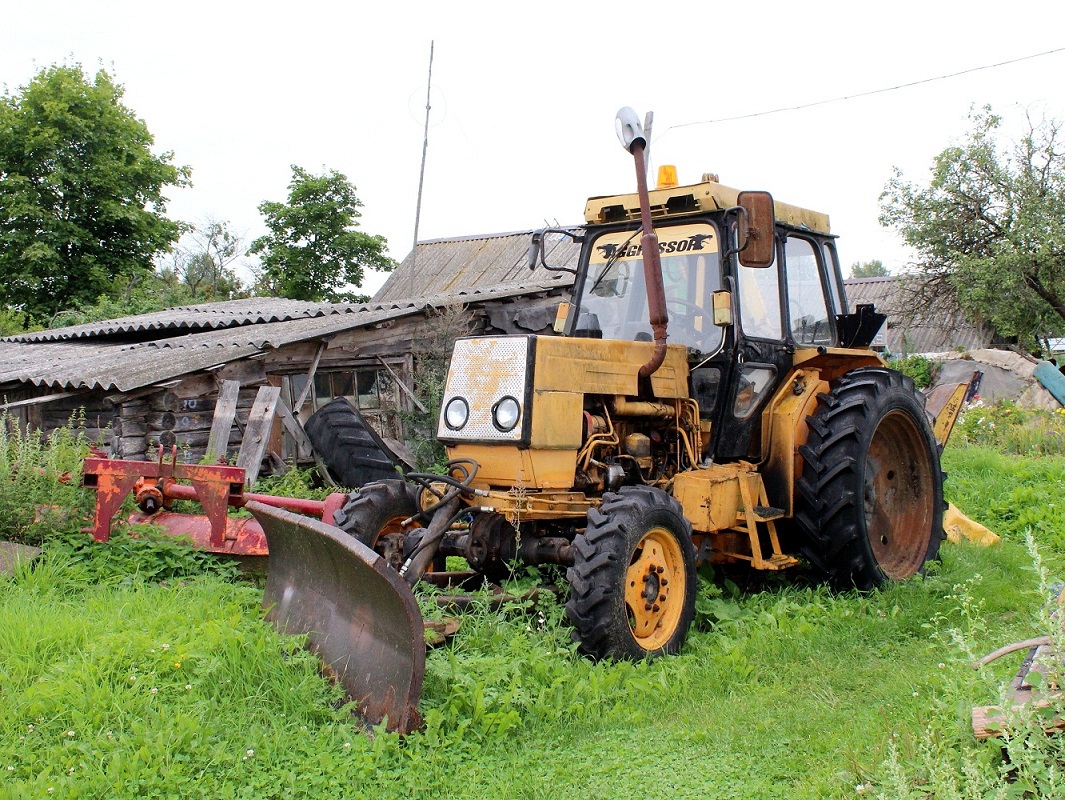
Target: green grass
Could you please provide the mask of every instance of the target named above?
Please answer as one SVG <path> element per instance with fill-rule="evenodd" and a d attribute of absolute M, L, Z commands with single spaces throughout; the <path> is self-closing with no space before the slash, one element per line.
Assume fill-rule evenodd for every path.
<path fill-rule="evenodd" d="M 732 584 L 704 582 L 697 625 L 680 657 L 639 664 L 593 664 L 576 655 L 557 603 L 469 612 L 452 644 L 430 652 L 421 707 L 426 728 L 406 738 L 362 729 L 297 640 L 281 636 L 261 619 L 261 591 L 211 560 L 164 542 L 116 535 L 109 544 L 86 546 L 67 525 L 50 538 L 29 522 L 22 535 L 45 542 L 46 558 L 0 584 L 0 798 L 279 797 L 618 798 L 663 793 L 675 798 L 995 797 L 1060 795 L 1061 746 L 1023 720 L 1009 741 L 1010 773 L 997 743 L 973 740 L 969 717 L 971 706 L 993 703 L 1021 657 L 1006 657 L 980 674 L 968 667 L 973 657 L 1044 630 L 1048 585 L 1061 579 L 1065 546 L 1058 506 L 1065 494 L 1065 456 L 1020 457 L 972 444 L 947 452 L 947 497 L 1004 537 L 996 548 L 947 545 L 927 576 L 868 595 L 836 594 L 803 581 L 768 580 L 740 591 Z M 22 501 L 40 493 L 20 487 Z"/>

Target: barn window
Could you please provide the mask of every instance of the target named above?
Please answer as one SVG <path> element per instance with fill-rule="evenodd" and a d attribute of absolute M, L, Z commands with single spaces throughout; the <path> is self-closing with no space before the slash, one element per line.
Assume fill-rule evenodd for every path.
<path fill-rule="evenodd" d="M 303 408 L 315 411 L 337 397 L 346 397 L 353 405 L 361 410 L 373 410 L 398 407 L 399 399 L 395 382 L 391 374 L 384 366 L 378 367 L 363 367 L 335 370 L 318 370 L 314 377 L 314 388 Z M 289 379 L 290 395 L 289 402 L 294 406 L 304 390 L 307 378 L 305 374 L 293 374 Z"/>

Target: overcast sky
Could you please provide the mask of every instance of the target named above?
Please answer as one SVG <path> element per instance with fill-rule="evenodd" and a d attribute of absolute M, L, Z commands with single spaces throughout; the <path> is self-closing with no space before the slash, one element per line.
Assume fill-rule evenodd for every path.
<path fill-rule="evenodd" d="M 1018 129 L 1027 110 L 1065 120 L 1065 51 L 941 80 L 933 78 L 1065 48 L 1065 2 L 905 0 L 890 2 L 623 2 L 320 2 L 278 3 L 40 0 L 0 0 L 0 80 L 12 93 L 50 63 L 78 61 L 91 73 L 103 65 L 126 88 L 125 103 L 146 121 L 160 151 L 173 150 L 175 163 L 192 167 L 193 188 L 171 191 L 170 216 L 187 221 L 226 220 L 249 240 L 266 231 L 256 207 L 264 200 L 285 200 L 293 163 L 315 172 L 336 168 L 354 183 L 363 205 L 362 230 L 387 237 L 391 256 L 401 260 L 412 248 L 431 41 L 435 41 L 428 151 L 419 240 L 493 233 L 580 222 L 587 196 L 634 191 L 634 165 L 615 138 L 613 120 L 621 105 L 654 112 L 653 162 L 676 164 L 683 184 L 712 171 L 735 188 L 768 189 L 779 199 L 829 213 L 844 265 L 879 258 L 897 272 L 908 258 L 895 236 L 878 225 L 878 198 L 896 165 L 911 179 L 925 178 L 934 155 L 965 134 L 970 107 L 990 104 Z M 843 97 L 853 98 L 782 113 L 760 114 Z M 858 96 L 914 82 L 916 86 Z"/>

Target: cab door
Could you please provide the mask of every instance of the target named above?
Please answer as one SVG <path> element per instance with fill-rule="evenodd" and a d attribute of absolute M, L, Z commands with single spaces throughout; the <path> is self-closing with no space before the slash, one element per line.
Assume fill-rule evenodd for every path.
<path fill-rule="evenodd" d="M 798 348 L 830 346 L 835 342 L 835 295 L 827 282 L 828 273 L 822 260 L 823 248 L 817 238 L 777 228 L 776 260 L 768 268 L 751 268 L 735 265 L 736 296 L 739 310 L 727 392 L 723 400 L 713 446 L 718 458 L 746 458 L 757 461 L 761 459 L 761 412 L 792 368 L 794 351 Z"/>

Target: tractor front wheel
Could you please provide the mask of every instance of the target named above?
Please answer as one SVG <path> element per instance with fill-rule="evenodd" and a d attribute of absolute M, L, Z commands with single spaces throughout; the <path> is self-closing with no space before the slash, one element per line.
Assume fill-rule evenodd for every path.
<path fill-rule="evenodd" d="M 380 555 L 397 571 L 403 564 L 404 538 L 409 529 L 402 528 L 402 522 L 418 512 L 417 491 L 413 485 L 401 480 L 390 479 L 365 484 L 360 491 L 351 494 L 347 503 L 335 516 L 335 525 Z"/>
<path fill-rule="evenodd" d="M 677 501 L 660 490 L 645 486 L 630 486 L 604 496 L 602 506 L 589 510 L 586 530 L 574 539 L 575 563 L 566 573 L 571 588 L 566 610 L 581 652 L 594 659 L 634 660 L 679 652 L 694 616 L 696 591 L 695 550 L 691 538 L 691 527 Z"/>
<path fill-rule="evenodd" d="M 908 377 L 886 368 L 862 368 L 847 373 L 820 399 L 818 408 L 810 418 L 808 442 L 799 450 L 805 464 L 796 487 L 796 522 L 805 535 L 804 555 L 836 588 L 868 590 L 887 581 L 903 581 L 919 573 L 927 561 L 936 557 L 944 535 L 942 521 L 944 506 L 939 451 L 925 412 L 923 400 Z"/>

